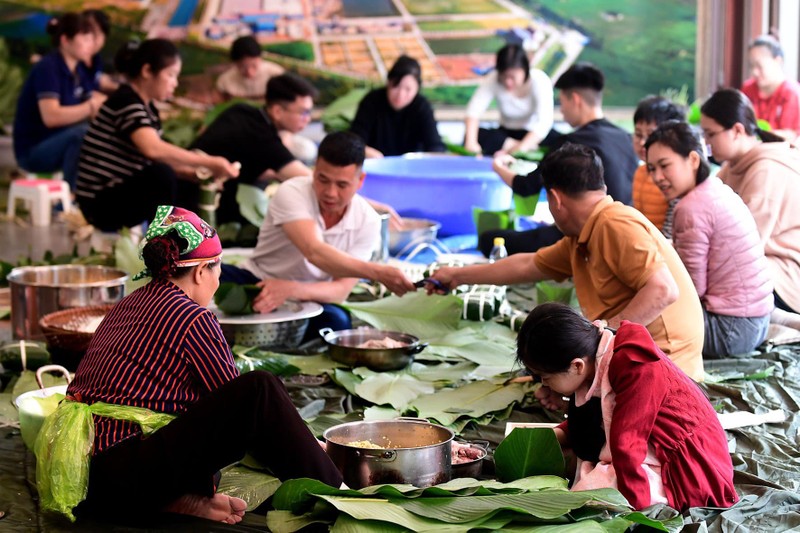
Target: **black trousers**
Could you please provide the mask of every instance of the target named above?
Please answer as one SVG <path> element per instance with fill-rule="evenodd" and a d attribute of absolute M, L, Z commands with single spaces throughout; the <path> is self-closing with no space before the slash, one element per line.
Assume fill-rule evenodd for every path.
<path fill-rule="evenodd" d="M 100 516 L 136 514 L 140 516 L 157 514 L 165 506 L 186 493 L 210 497 L 215 491 L 214 479 L 220 469 L 241 459 L 248 452 L 281 479 L 307 477 L 317 479 L 338 488 L 342 482 L 342 476 L 298 414 L 281 381 L 270 373 L 255 371 L 243 375 L 224 385 L 201 400 L 169 424 L 146 438 L 133 437 L 93 457 L 91 464 L 88 497 L 80 509 L 82 513 Z"/>
<path fill-rule="evenodd" d="M 506 139 L 510 137 L 516 140 L 521 140 L 528 132 L 523 129 L 509 129 L 501 126 L 495 129 L 479 128 L 478 135 L 478 141 L 484 154 L 488 155 L 492 155 L 503 147 Z"/>
<path fill-rule="evenodd" d="M 520 253 L 534 252 L 543 247 L 551 245 L 558 241 L 563 237 L 563 233 L 554 225 L 549 225 L 525 231 L 503 230 L 492 230 L 482 233 L 479 238 L 478 248 L 487 258 L 493 247 L 494 237 L 502 237 L 505 239 L 505 246 L 509 255 Z"/>
<path fill-rule="evenodd" d="M 176 196 L 177 178 L 174 170 L 168 165 L 161 163 L 154 163 L 133 174 L 133 175 L 117 186 L 100 191 L 93 199 L 78 197 L 79 205 L 87 221 L 102 231 L 116 231 L 124 227 L 133 227 L 152 220 L 159 205 L 174 205 Z"/>

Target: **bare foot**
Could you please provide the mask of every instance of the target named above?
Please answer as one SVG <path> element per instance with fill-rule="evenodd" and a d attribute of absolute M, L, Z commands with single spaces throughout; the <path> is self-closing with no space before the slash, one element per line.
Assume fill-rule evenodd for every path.
<path fill-rule="evenodd" d="M 241 499 L 218 493 L 209 498 L 197 495 L 188 494 L 181 497 L 167 506 L 164 511 L 195 516 L 215 521 L 233 524 L 240 522 L 245 513 L 247 503 Z"/>

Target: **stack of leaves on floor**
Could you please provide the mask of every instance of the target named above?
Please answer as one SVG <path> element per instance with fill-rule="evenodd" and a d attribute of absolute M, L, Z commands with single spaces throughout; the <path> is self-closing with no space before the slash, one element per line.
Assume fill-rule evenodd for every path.
<path fill-rule="evenodd" d="M 424 489 L 408 485 L 379 485 L 356 490 L 337 489 L 311 479 L 288 480 L 277 490 L 272 501 L 275 510 L 267 514 L 267 526 L 275 533 L 291 533 L 313 524 L 332 526 L 332 531 L 342 532 L 461 531 L 536 531 L 539 527 L 546 531 L 603 532 L 623 532 L 633 524 L 644 524 L 660 531 L 679 531 L 684 521 L 676 511 L 670 520 L 661 521 L 649 518 L 643 513 L 633 511 L 623 496 L 615 488 L 572 492 L 567 489 L 567 480 L 555 475 L 529 475 L 505 482 L 462 478 Z M 516 429 L 497 450 L 494 457 L 501 470 L 512 476 L 529 472 L 563 471 L 564 465 L 559 446 L 552 431 Z"/>

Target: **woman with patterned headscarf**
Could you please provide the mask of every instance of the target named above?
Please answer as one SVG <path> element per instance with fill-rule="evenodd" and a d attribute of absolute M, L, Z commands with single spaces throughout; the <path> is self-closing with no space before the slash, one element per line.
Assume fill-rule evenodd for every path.
<path fill-rule="evenodd" d="M 83 488 L 85 500 L 76 511 L 93 515 L 146 516 L 164 511 L 193 515 L 229 523 L 240 522 L 247 504 L 243 500 L 216 493 L 219 470 L 241 459 L 247 453 L 270 468 L 278 478 L 312 477 L 338 487 L 343 478 L 298 414 L 281 382 L 270 373 L 255 371 L 239 376 L 233 357 L 214 314 L 206 308 L 218 286 L 222 248 L 215 230 L 191 211 L 170 206 L 159 206 L 141 254 L 152 281 L 118 302 L 100 324 L 59 409 L 45 421 L 37 447 L 37 482 L 44 508 L 59 511 L 73 519 L 72 510 L 83 498 L 62 498 L 53 458 L 62 456 L 66 448 L 75 449 L 72 465 L 84 462 L 89 489 Z M 85 446 L 75 446 L 64 426 L 75 432 L 85 425 Z"/>

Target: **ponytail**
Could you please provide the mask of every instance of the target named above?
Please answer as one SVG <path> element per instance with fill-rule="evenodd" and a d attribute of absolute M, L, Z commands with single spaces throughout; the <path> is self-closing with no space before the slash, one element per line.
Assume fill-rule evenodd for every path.
<path fill-rule="evenodd" d="M 114 63 L 115 68 L 132 80 L 139 78 L 145 65 L 149 65 L 153 75 L 172 65 L 180 58 L 179 52 L 174 43 L 165 39 L 149 39 L 144 41 L 132 40 L 126 43 L 120 48 L 115 56 Z"/>

